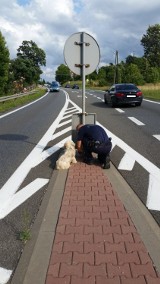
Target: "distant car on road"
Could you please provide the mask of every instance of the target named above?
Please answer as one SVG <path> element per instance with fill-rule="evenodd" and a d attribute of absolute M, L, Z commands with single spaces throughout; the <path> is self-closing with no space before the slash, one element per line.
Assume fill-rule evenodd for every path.
<path fill-rule="evenodd" d="M 135 84 L 127 83 L 122 83 L 120 84 L 116 84 L 112 85 L 110 89 L 105 92 L 104 96 L 104 100 L 105 104 L 111 104 L 112 107 L 125 104 L 133 104 L 137 106 L 140 106 L 143 100 L 143 95 L 141 91 Z"/>
<path fill-rule="evenodd" d="M 72 89 L 79 89 L 79 86 L 76 84 L 75 83 L 72 87 Z"/>
<path fill-rule="evenodd" d="M 50 92 L 58 92 L 60 89 L 60 87 L 58 83 L 57 82 L 53 82 L 50 86 Z"/>
<path fill-rule="evenodd" d="M 70 88 L 71 87 L 70 84 L 66 84 L 65 87 L 66 88 Z"/>

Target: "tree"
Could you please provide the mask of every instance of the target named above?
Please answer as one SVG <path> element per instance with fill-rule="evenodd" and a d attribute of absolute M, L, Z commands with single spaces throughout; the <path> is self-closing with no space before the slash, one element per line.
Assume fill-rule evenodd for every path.
<path fill-rule="evenodd" d="M 38 82 L 40 78 L 40 74 L 44 73 L 41 71 L 40 66 L 45 66 L 46 64 L 46 57 L 45 53 L 42 49 L 38 47 L 36 43 L 32 41 L 23 41 L 21 46 L 17 49 L 18 53 L 17 54 L 17 58 L 23 60 L 22 62 L 21 60 L 21 64 L 24 65 L 29 68 L 29 70 L 22 68 L 25 72 L 29 72 L 32 73 L 34 82 Z M 23 73 L 23 75 L 26 79 L 27 78 L 29 74 Z M 30 81 L 29 79 L 28 83 Z"/>
<path fill-rule="evenodd" d="M 9 51 L 6 45 L 6 43 L 4 37 L 3 38 L 1 31 L 0 34 L 0 95 L 3 95 L 5 86 L 7 84 L 8 78 L 9 62 Z"/>
<path fill-rule="evenodd" d="M 26 85 L 30 85 L 36 82 L 38 82 L 39 78 L 42 73 L 41 69 L 37 66 L 34 65 L 32 60 L 31 60 L 27 58 L 23 58 L 19 57 L 11 61 L 11 64 L 12 72 L 14 75 L 14 80 L 12 81 L 19 81 L 23 76 L 24 80 L 24 84 Z"/>
<path fill-rule="evenodd" d="M 72 80 L 71 74 L 72 75 L 69 68 L 67 68 L 69 67 L 63 64 L 62 64 L 57 68 L 56 73 L 56 81 L 60 82 L 62 84 L 68 81 Z"/>
<path fill-rule="evenodd" d="M 150 67 L 148 70 L 147 74 L 146 75 L 146 82 L 149 83 L 153 83 L 155 84 L 159 82 L 160 80 L 160 74 L 158 68 L 154 67 Z"/>
<path fill-rule="evenodd" d="M 144 57 L 148 59 L 149 62 L 152 67 L 160 67 L 160 26 L 159 24 L 155 24 L 157 25 L 149 26 L 149 27 L 145 36 L 144 34 L 141 40 L 141 44 L 143 45 L 144 51 Z"/>
<path fill-rule="evenodd" d="M 130 63 L 132 64 L 126 64 L 125 69 L 124 67 L 124 72 L 122 80 L 123 81 L 127 83 L 133 83 L 137 85 L 140 85 L 144 83 L 143 76 L 141 74 L 137 65 Z"/>
<path fill-rule="evenodd" d="M 46 64 L 46 57 L 45 53 L 42 49 L 38 47 L 36 43 L 31 40 L 32 41 L 23 41 L 21 46 L 17 49 L 18 53 L 17 52 L 17 57 L 20 57 L 24 59 L 29 59 L 33 62 L 35 66 L 39 67 L 41 66 L 45 66 Z"/>

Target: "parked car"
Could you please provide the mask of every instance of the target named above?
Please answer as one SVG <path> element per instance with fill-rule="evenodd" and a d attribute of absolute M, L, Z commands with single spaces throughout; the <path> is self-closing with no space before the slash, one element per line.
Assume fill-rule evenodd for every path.
<path fill-rule="evenodd" d="M 70 88 L 71 87 L 70 84 L 66 84 L 65 87 L 66 88 Z"/>
<path fill-rule="evenodd" d="M 120 84 L 116 84 L 112 85 L 110 89 L 105 92 L 104 96 L 104 100 L 105 104 L 111 104 L 112 107 L 125 104 L 135 104 L 136 106 L 140 106 L 143 100 L 143 95 L 141 91 L 135 84 L 127 83 L 122 83 Z"/>
<path fill-rule="evenodd" d="M 72 89 L 79 89 L 79 86 L 76 84 L 75 83 L 72 87 Z"/>
<path fill-rule="evenodd" d="M 60 90 L 60 87 L 58 83 L 56 82 L 55 82 L 51 84 L 50 88 L 50 92 L 56 92 Z"/>

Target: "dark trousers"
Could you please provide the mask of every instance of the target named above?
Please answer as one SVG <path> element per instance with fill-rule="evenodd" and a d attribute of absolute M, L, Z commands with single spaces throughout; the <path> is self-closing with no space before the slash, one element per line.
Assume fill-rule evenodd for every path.
<path fill-rule="evenodd" d="M 112 146 L 112 144 L 110 140 L 107 140 L 109 141 L 105 143 L 95 144 L 91 141 L 87 139 L 83 139 L 82 144 L 83 144 L 83 148 L 86 159 L 92 159 L 92 152 L 98 154 L 98 160 L 102 163 L 104 163 L 106 160 L 106 158 L 109 154 L 111 150 Z"/>

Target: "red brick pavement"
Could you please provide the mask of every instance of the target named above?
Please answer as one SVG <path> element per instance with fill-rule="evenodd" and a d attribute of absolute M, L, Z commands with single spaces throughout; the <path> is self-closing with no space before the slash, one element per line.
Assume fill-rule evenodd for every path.
<path fill-rule="evenodd" d="M 50 261 L 46 278 L 46 284 L 160 284 L 160 276 L 157 272 L 147 251 L 129 215 L 114 190 L 112 186 L 100 167 L 94 165 L 90 166 L 80 162 L 73 165 L 69 170 L 63 199 L 58 221 L 55 238 L 51 254 Z"/>

